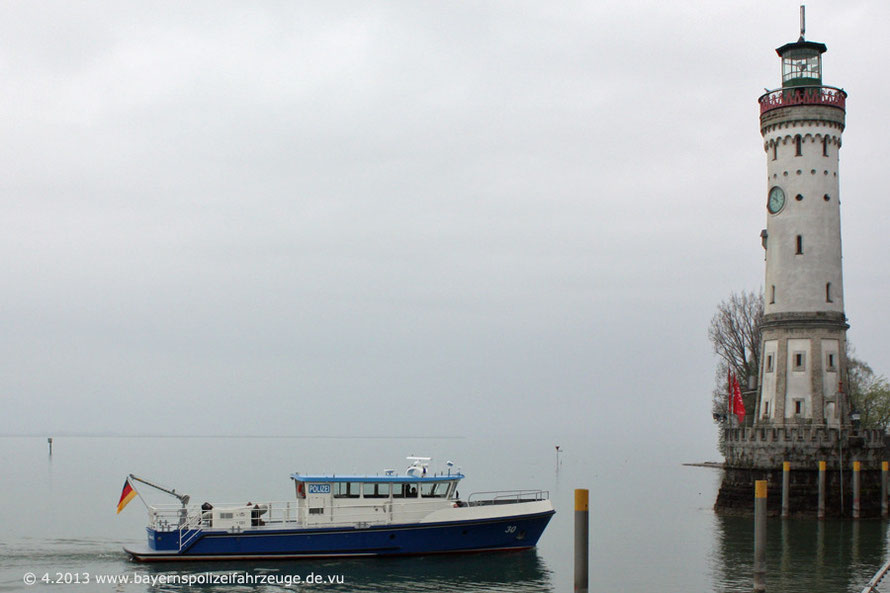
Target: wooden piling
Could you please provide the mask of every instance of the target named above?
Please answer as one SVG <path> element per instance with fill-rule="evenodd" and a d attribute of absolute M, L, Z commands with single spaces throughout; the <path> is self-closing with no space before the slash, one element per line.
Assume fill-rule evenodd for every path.
<path fill-rule="evenodd" d="M 766 521 L 767 515 L 767 480 L 757 480 L 755 483 L 755 516 L 754 549 L 754 591 L 761 592 L 766 590 L 765 578 L 766 576 L 766 533 L 767 525 Z"/>
<path fill-rule="evenodd" d="M 887 518 L 888 516 L 888 495 L 887 491 L 888 481 L 888 461 L 882 461 L 881 468 L 881 509 L 882 517 Z"/>
<path fill-rule="evenodd" d="M 784 460 L 783 465 L 782 499 L 781 516 L 785 518 L 789 517 L 790 507 L 789 499 L 790 497 L 790 462 Z"/>
<path fill-rule="evenodd" d="M 853 519 L 860 519 L 861 503 L 860 499 L 861 489 L 861 462 L 857 461 L 853 461 Z"/>
<path fill-rule="evenodd" d="M 588 567 L 589 556 L 588 552 L 589 534 L 589 489 L 575 489 L 575 517 L 574 540 L 574 592 L 579 593 L 586 593 L 588 589 L 589 574 Z"/>

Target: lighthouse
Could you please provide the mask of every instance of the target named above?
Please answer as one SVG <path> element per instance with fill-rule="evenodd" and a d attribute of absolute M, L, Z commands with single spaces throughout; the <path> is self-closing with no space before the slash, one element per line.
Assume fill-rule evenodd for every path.
<path fill-rule="evenodd" d="M 823 83 L 823 57 L 828 49 L 824 44 L 805 40 L 804 15 L 801 8 L 801 37 L 776 49 L 781 62 L 781 87 L 759 97 L 761 135 L 766 162 L 766 182 L 762 196 L 766 227 L 760 234 L 765 256 L 764 316 L 760 331 L 761 344 L 758 392 L 754 426 L 725 426 L 723 431 L 724 473 L 715 507 L 718 512 L 754 511 L 751 493 L 757 480 L 768 480 L 771 500 L 781 497 L 783 514 L 813 514 L 817 516 L 879 516 L 886 501 L 884 463 L 889 453 L 883 429 L 862 428 L 852 421 L 847 384 L 846 333 L 848 327 L 844 306 L 840 215 L 839 156 L 845 124 L 846 92 Z M 853 468 L 853 484 L 847 477 Z"/>
<path fill-rule="evenodd" d="M 765 201 L 766 227 L 760 234 L 765 254 L 764 317 L 761 329 L 761 352 L 756 424 L 762 426 L 784 426 L 800 424 L 841 428 L 847 424 L 850 412 L 846 394 L 846 332 L 848 325 L 844 310 L 840 214 L 839 157 L 845 123 L 846 93 L 841 89 L 823 84 L 823 57 L 827 50 L 825 44 L 805 40 L 804 13 L 801 7 L 801 33 L 799 39 L 776 49 L 781 63 L 781 88 L 764 93 L 759 99 L 761 131 L 767 166 Z"/>

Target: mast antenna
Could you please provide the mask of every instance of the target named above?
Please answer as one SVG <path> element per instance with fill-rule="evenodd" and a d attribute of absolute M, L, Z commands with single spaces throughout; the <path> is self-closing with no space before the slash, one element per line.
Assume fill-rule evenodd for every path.
<path fill-rule="evenodd" d="M 800 39 L 803 40 L 805 35 L 805 5 L 800 5 Z"/>

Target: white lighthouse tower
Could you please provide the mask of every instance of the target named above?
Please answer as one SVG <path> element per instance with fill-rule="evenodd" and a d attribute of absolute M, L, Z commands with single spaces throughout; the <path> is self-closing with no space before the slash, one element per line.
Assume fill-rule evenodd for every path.
<path fill-rule="evenodd" d="M 762 425 L 810 424 L 835 427 L 847 424 L 849 412 L 845 394 L 846 364 L 845 350 L 847 323 L 844 311 L 838 168 L 842 133 L 845 126 L 845 91 L 822 84 L 822 55 L 827 51 L 825 44 L 804 40 L 804 14 L 801 8 L 801 38 L 776 49 L 782 63 L 782 87 L 760 96 L 760 123 L 767 163 L 766 207 L 768 224 L 761 234 L 766 256 L 764 321 L 761 330 L 762 352 L 756 422 Z"/>

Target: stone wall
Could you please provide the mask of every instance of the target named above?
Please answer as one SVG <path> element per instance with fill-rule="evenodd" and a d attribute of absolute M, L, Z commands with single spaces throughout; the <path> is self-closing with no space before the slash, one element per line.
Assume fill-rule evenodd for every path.
<path fill-rule="evenodd" d="M 770 470 L 781 469 L 783 462 L 789 461 L 792 469 L 815 469 L 819 461 L 826 461 L 829 469 L 837 470 L 843 458 L 843 467 L 848 470 L 853 460 L 862 462 L 864 469 L 880 469 L 880 462 L 888 459 L 886 438 L 882 430 L 855 431 L 802 424 L 798 426 L 741 428 L 724 430 L 726 467 Z"/>
<path fill-rule="evenodd" d="M 826 461 L 826 516 L 852 516 L 853 482 L 852 461 L 862 463 L 860 475 L 861 490 L 860 505 L 862 517 L 879 517 L 881 513 L 881 461 L 890 460 L 887 439 L 883 432 L 877 430 L 857 431 L 802 425 L 773 428 L 742 428 L 725 430 L 726 456 L 724 475 L 715 505 L 715 511 L 728 514 L 754 513 L 754 480 L 768 480 L 768 513 L 774 516 L 781 513 L 783 462 L 790 462 L 790 479 L 789 506 L 792 515 L 816 516 L 818 507 L 818 461 Z"/>
<path fill-rule="evenodd" d="M 767 508 L 770 516 L 781 515 L 782 491 L 782 469 L 766 470 L 726 468 L 714 509 L 721 514 L 754 514 L 754 480 L 768 480 Z M 818 469 L 810 470 L 797 469 L 790 472 L 789 508 L 791 516 L 815 517 L 818 509 Z M 853 481 L 852 470 L 842 472 L 829 470 L 826 473 L 826 494 L 825 511 L 827 517 L 851 517 L 853 505 Z M 862 518 L 881 517 L 881 470 L 864 470 L 860 471 L 860 513 Z"/>

